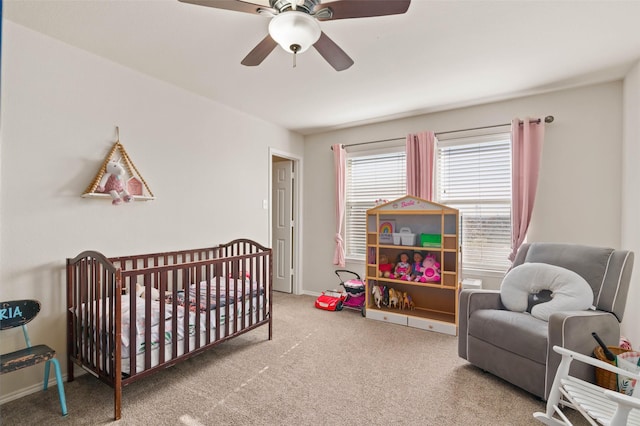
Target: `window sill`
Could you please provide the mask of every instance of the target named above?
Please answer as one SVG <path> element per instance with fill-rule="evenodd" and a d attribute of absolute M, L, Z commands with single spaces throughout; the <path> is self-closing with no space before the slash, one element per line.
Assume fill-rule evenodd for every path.
<path fill-rule="evenodd" d="M 491 270 L 487 270 L 468 268 L 463 267 L 462 270 L 463 275 L 467 276 L 474 276 L 490 278 L 503 278 L 507 271 L 506 270 L 503 272 Z"/>

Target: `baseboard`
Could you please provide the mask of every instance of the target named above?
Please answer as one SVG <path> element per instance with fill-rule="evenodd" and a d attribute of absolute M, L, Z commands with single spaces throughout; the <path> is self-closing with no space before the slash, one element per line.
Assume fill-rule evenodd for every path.
<path fill-rule="evenodd" d="M 0 398 L 0 405 L 4 404 L 23 397 L 43 390 L 43 383 L 39 383 L 2 396 Z M 54 374 L 51 375 L 54 376 L 49 379 L 48 390 L 52 389 L 57 393 L 57 385 Z M 85 370 L 76 368 L 74 376 L 76 378 L 87 373 Z M 62 375 L 63 383 L 67 383 L 68 374 Z"/>
<path fill-rule="evenodd" d="M 43 390 L 43 383 L 39 383 L 16 391 L 6 395 L 0 396 L 0 405 L 2 405 L 9 402 L 23 397 Z M 52 389 L 57 392 L 57 384 L 54 376 L 53 378 L 50 378 L 48 385 L 48 389 Z M 63 374 L 63 382 L 66 382 L 67 376 Z"/>

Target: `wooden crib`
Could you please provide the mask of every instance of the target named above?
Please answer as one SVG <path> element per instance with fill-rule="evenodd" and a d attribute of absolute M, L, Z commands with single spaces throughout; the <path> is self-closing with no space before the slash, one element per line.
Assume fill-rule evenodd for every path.
<path fill-rule="evenodd" d="M 264 325 L 268 325 L 268 339 L 272 339 L 272 251 L 253 241 L 240 239 L 211 248 L 109 258 L 96 251 L 86 251 L 67 261 L 67 309 L 68 381 L 74 381 L 74 363 L 114 388 L 114 419 L 120 419 L 122 388 L 130 383 L 187 359 L 225 341 Z"/>

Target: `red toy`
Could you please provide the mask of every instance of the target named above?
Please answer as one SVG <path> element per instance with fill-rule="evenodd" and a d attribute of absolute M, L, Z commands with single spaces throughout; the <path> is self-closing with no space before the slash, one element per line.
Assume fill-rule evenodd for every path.
<path fill-rule="evenodd" d="M 334 291 L 332 290 L 328 290 L 323 292 L 315 301 L 315 308 L 322 309 L 332 311 L 339 311 L 343 309 L 343 304 L 347 297 L 347 293 Z"/>

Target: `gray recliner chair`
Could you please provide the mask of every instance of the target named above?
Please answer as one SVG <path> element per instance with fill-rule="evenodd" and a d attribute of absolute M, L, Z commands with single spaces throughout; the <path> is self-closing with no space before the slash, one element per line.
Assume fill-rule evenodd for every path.
<path fill-rule="evenodd" d="M 513 267 L 529 262 L 546 263 L 562 267 L 574 271 L 587 281 L 593 290 L 595 310 L 558 312 L 551 315 L 548 322 L 538 319 L 527 313 L 513 312 L 506 309 L 502 303 L 499 290 L 463 290 L 460 295 L 458 355 L 472 364 L 505 380 L 545 400 L 549 394 L 561 357 L 551 349 L 556 345 L 590 356 L 597 344 L 591 333 L 596 332 L 607 345 L 617 346 L 620 338 L 620 323 L 623 317 L 635 254 L 630 251 L 571 244 L 551 243 L 522 244 L 513 263 Z M 571 374 L 592 382 L 596 381 L 594 369 L 587 365 L 576 365 Z"/>

